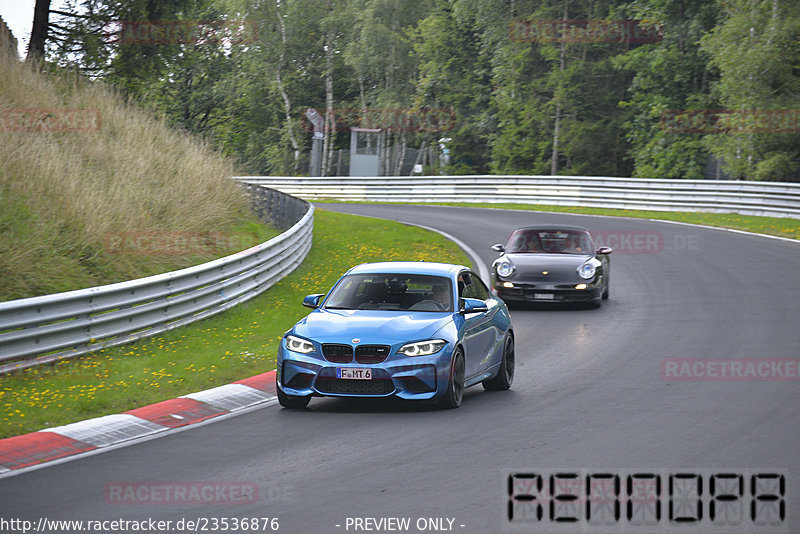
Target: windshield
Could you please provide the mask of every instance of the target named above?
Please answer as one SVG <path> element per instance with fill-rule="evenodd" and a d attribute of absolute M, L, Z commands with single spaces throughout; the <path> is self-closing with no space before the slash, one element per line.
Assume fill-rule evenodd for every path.
<path fill-rule="evenodd" d="M 329 309 L 360 309 L 402 311 L 452 312 L 454 307 L 451 281 L 447 277 L 413 274 L 353 274 L 345 277 L 336 285 L 326 302 L 324 308 Z"/>
<path fill-rule="evenodd" d="M 507 248 L 507 253 L 556 253 L 579 254 L 592 254 L 592 242 L 588 232 L 577 230 L 542 230 L 522 229 L 514 232 L 509 240 Z"/>

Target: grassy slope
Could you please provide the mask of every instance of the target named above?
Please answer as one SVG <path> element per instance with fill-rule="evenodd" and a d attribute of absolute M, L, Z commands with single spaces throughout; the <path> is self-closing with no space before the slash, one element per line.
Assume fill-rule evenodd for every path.
<path fill-rule="evenodd" d="M 248 198 L 228 178 L 236 173 L 230 161 L 217 155 L 201 143 L 184 134 L 171 130 L 152 116 L 129 105 L 103 87 L 67 75 L 49 76 L 36 74 L 22 65 L 0 59 L 0 115 L 7 115 L 0 128 L 0 301 L 99 285 L 168 271 L 207 261 L 234 252 L 215 248 L 175 253 L 128 247 L 129 254 L 118 254 L 109 248 L 110 239 L 121 236 L 166 235 L 190 237 L 235 236 L 235 241 L 251 244 L 266 240 L 276 233 L 258 224 L 249 212 Z M 65 110 L 97 110 L 101 125 L 96 131 L 24 132 L 8 123 L 9 110 L 47 109 L 58 115 Z"/>
<path fill-rule="evenodd" d="M 326 292 L 344 271 L 356 264 L 369 261 L 410 260 L 442 261 L 469 265 L 467 257 L 456 245 L 433 232 L 377 219 L 365 224 L 364 218 L 316 210 L 313 247 L 304 263 L 293 273 L 257 298 L 214 317 L 131 345 L 109 349 L 88 357 L 63 362 L 56 367 L 42 367 L 0 379 L 0 438 L 106 414 L 119 412 L 180 395 L 204 389 L 274 369 L 278 341 L 286 330 L 309 311 L 300 304 L 305 294 Z"/>

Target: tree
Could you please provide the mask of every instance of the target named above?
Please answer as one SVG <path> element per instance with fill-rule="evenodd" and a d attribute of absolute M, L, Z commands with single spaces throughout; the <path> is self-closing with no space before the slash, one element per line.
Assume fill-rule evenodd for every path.
<path fill-rule="evenodd" d="M 336 151 L 349 146 L 349 138 L 336 132 L 354 125 L 384 128 L 384 174 L 399 174 L 408 147 L 447 145 L 452 161 L 442 172 L 459 174 L 518 173 L 703 178 L 710 161 L 722 161 L 733 176 L 754 179 L 795 179 L 800 169 L 800 137 L 795 126 L 800 94 L 800 5 L 790 0 L 593 0 L 160 0 L 73 0 L 64 11 L 45 10 L 37 19 L 40 29 L 29 55 L 43 46 L 45 57 L 62 65 L 74 65 L 93 78 L 112 83 L 129 96 L 162 113 L 171 123 L 208 138 L 223 152 L 236 156 L 249 172 L 264 174 L 303 174 L 311 132 L 301 115 L 309 107 L 325 114 L 324 174 L 334 173 Z M 258 26 L 258 36 L 243 44 L 220 38 L 195 41 L 129 42 L 129 29 L 152 21 L 180 24 L 203 20 L 224 21 L 245 20 Z M 366 120 L 368 110 L 409 110 L 409 115 L 424 116 L 430 109 L 454 113 L 455 123 L 441 122 L 446 131 L 409 131 L 407 122 Z M 702 129 L 671 128 L 666 118 L 674 115 L 691 118 L 714 116 Z M 629 34 L 603 34 L 598 28 L 633 31 L 637 20 L 652 42 L 640 43 Z M 766 131 L 762 123 L 786 118 L 784 131 Z M 360 125 L 357 114 L 341 115 L 344 109 L 362 109 Z M 528 35 L 515 35 L 520 28 L 534 31 Z"/>
<path fill-rule="evenodd" d="M 617 108 L 617 103 L 624 98 L 629 79 L 628 73 L 615 70 L 612 59 L 633 44 L 593 35 L 590 24 L 607 19 L 611 12 L 611 2 L 554 0 L 545 2 L 515 4 L 516 11 L 524 15 L 515 19 L 511 26 L 510 42 L 500 48 L 501 52 L 495 60 L 495 99 L 499 107 L 498 119 L 499 127 L 493 142 L 493 168 L 494 172 L 608 175 L 624 175 L 630 171 L 626 158 L 628 147 L 622 132 L 624 116 Z"/>
<path fill-rule="evenodd" d="M 710 155 L 703 138 L 705 133 L 670 128 L 668 121 L 673 115 L 692 110 L 706 110 L 717 106 L 711 94 L 711 84 L 718 76 L 715 69 L 709 65 L 709 55 L 700 48 L 700 38 L 716 25 L 719 14 L 719 7 L 714 0 L 649 0 L 633 2 L 621 10 L 623 16 L 659 23 L 664 39 L 639 46 L 615 58 L 613 63 L 620 71 L 633 73 L 627 97 L 619 104 L 627 115 L 624 127 L 628 140 L 631 144 L 630 154 L 634 164 L 634 175 L 651 178 L 702 179 Z"/>
<path fill-rule="evenodd" d="M 768 180 L 800 180 L 800 136 L 797 131 L 797 111 L 800 104 L 800 4 L 791 0 L 734 0 L 724 3 L 724 20 L 701 39 L 702 47 L 711 57 L 711 64 L 720 70 L 720 77 L 714 88 L 717 97 L 727 112 L 718 118 L 725 134 L 709 135 L 706 139 L 707 145 L 714 154 L 723 161 L 734 176 L 747 179 Z"/>
<path fill-rule="evenodd" d="M 452 139 L 449 144 L 453 159 L 450 167 L 443 171 L 458 174 L 481 174 L 489 172 L 489 139 L 493 128 L 492 119 L 490 50 L 482 48 L 482 35 L 480 26 L 475 23 L 476 11 L 464 8 L 459 1 L 438 0 L 432 12 L 420 22 L 413 35 L 414 51 L 420 59 L 419 76 L 416 85 L 415 107 L 444 108 L 453 110 L 456 121 L 455 129 L 446 135 Z"/>
<path fill-rule="evenodd" d="M 345 103 L 346 107 L 359 108 L 361 121 L 358 126 L 384 129 L 385 145 L 396 149 L 385 151 L 383 174 L 396 176 L 400 172 L 408 143 L 414 140 L 425 143 L 435 132 L 422 134 L 403 124 L 396 124 L 395 120 L 412 115 L 420 110 L 413 110 L 414 82 L 417 78 L 419 61 L 413 50 L 411 35 L 419 22 L 431 9 L 431 0 L 366 0 L 362 2 L 350 2 L 347 19 L 352 23 L 344 53 L 345 65 L 351 69 L 357 83 L 358 97 L 356 101 Z M 389 119 L 386 123 L 374 123 L 369 119 L 375 115 Z M 387 113 L 374 112 L 385 109 Z"/>
<path fill-rule="evenodd" d="M 49 29 L 50 0 L 36 0 L 34 8 L 34 19 L 26 59 L 27 62 L 34 63 L 41 61 L 44 57 L 44 51 Z"/>

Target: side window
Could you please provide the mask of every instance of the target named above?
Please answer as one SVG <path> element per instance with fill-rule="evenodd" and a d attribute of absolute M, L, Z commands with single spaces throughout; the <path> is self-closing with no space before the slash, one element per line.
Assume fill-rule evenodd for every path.
<path fill-rule="evenodd" d="M 458 295 L 459 299 L 465 297 L 464 293 L 466 285 L 466 279 L 467 277 L 465 273 L 461 273 L 458 278 L 457 284 L 458 286 Z"/>
<path fill-rule="evenodd" d="M 466 298 L 474 298 L 484 300 L 488 299 L 488 291 L 479 278 L 471 273 L 465 272 L 458 278 L 464 281 L 464 286 L 460 296 Z"/>
<path fill-rule="evenodd" d="M 463 278 L 465 284 L 462 293 L 462 297 L 467 298 L 477 298 L 475 287 L 472 282 L 471 278 L 468 273 L 464 273 Z"/>
<path fill-rule="evenodd" d="M 483 282 L 478 276 L 473 274 L 469 277 L 471 277 L 475 289 L 478 296 L 476 298 L 483 300 L 487 300 L 489 297 L 489 290 Z"/>

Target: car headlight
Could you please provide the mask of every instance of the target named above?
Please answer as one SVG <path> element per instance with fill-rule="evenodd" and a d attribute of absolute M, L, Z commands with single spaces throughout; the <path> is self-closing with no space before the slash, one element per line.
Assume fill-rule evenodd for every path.
<path fill-rule="evenodd" d="M 497 274 L 502 277 L 508 277 L 513 273 L 514 269 L 513 265 L 509 261 L 504 261 L 497 264 L 496 269 Z"/>
<path fill-rule="evenodd" d="M 590 279 L 595 276 L 596 268 L 592 263 L 586 263 L 581 265 L 577 270 L 580 277 L 584 279 Z"/>
<path fill-rule="evenodd" d="M 286 346 L 288 350 L 305 354 L 310 353 L 315 351 L 314 346 L 312 343 L 304 339 L 290 335 L 286 336 Z"/>
<path fill-rule="evenodd" d="M 433 354 L 441 350 L 445 346 L 447 342 L 443 340 L 438 339 L 436 340 L 432 340 L 407 344 L 398 349 L 397 353 L 407 356 L 424 356 Z"/>

